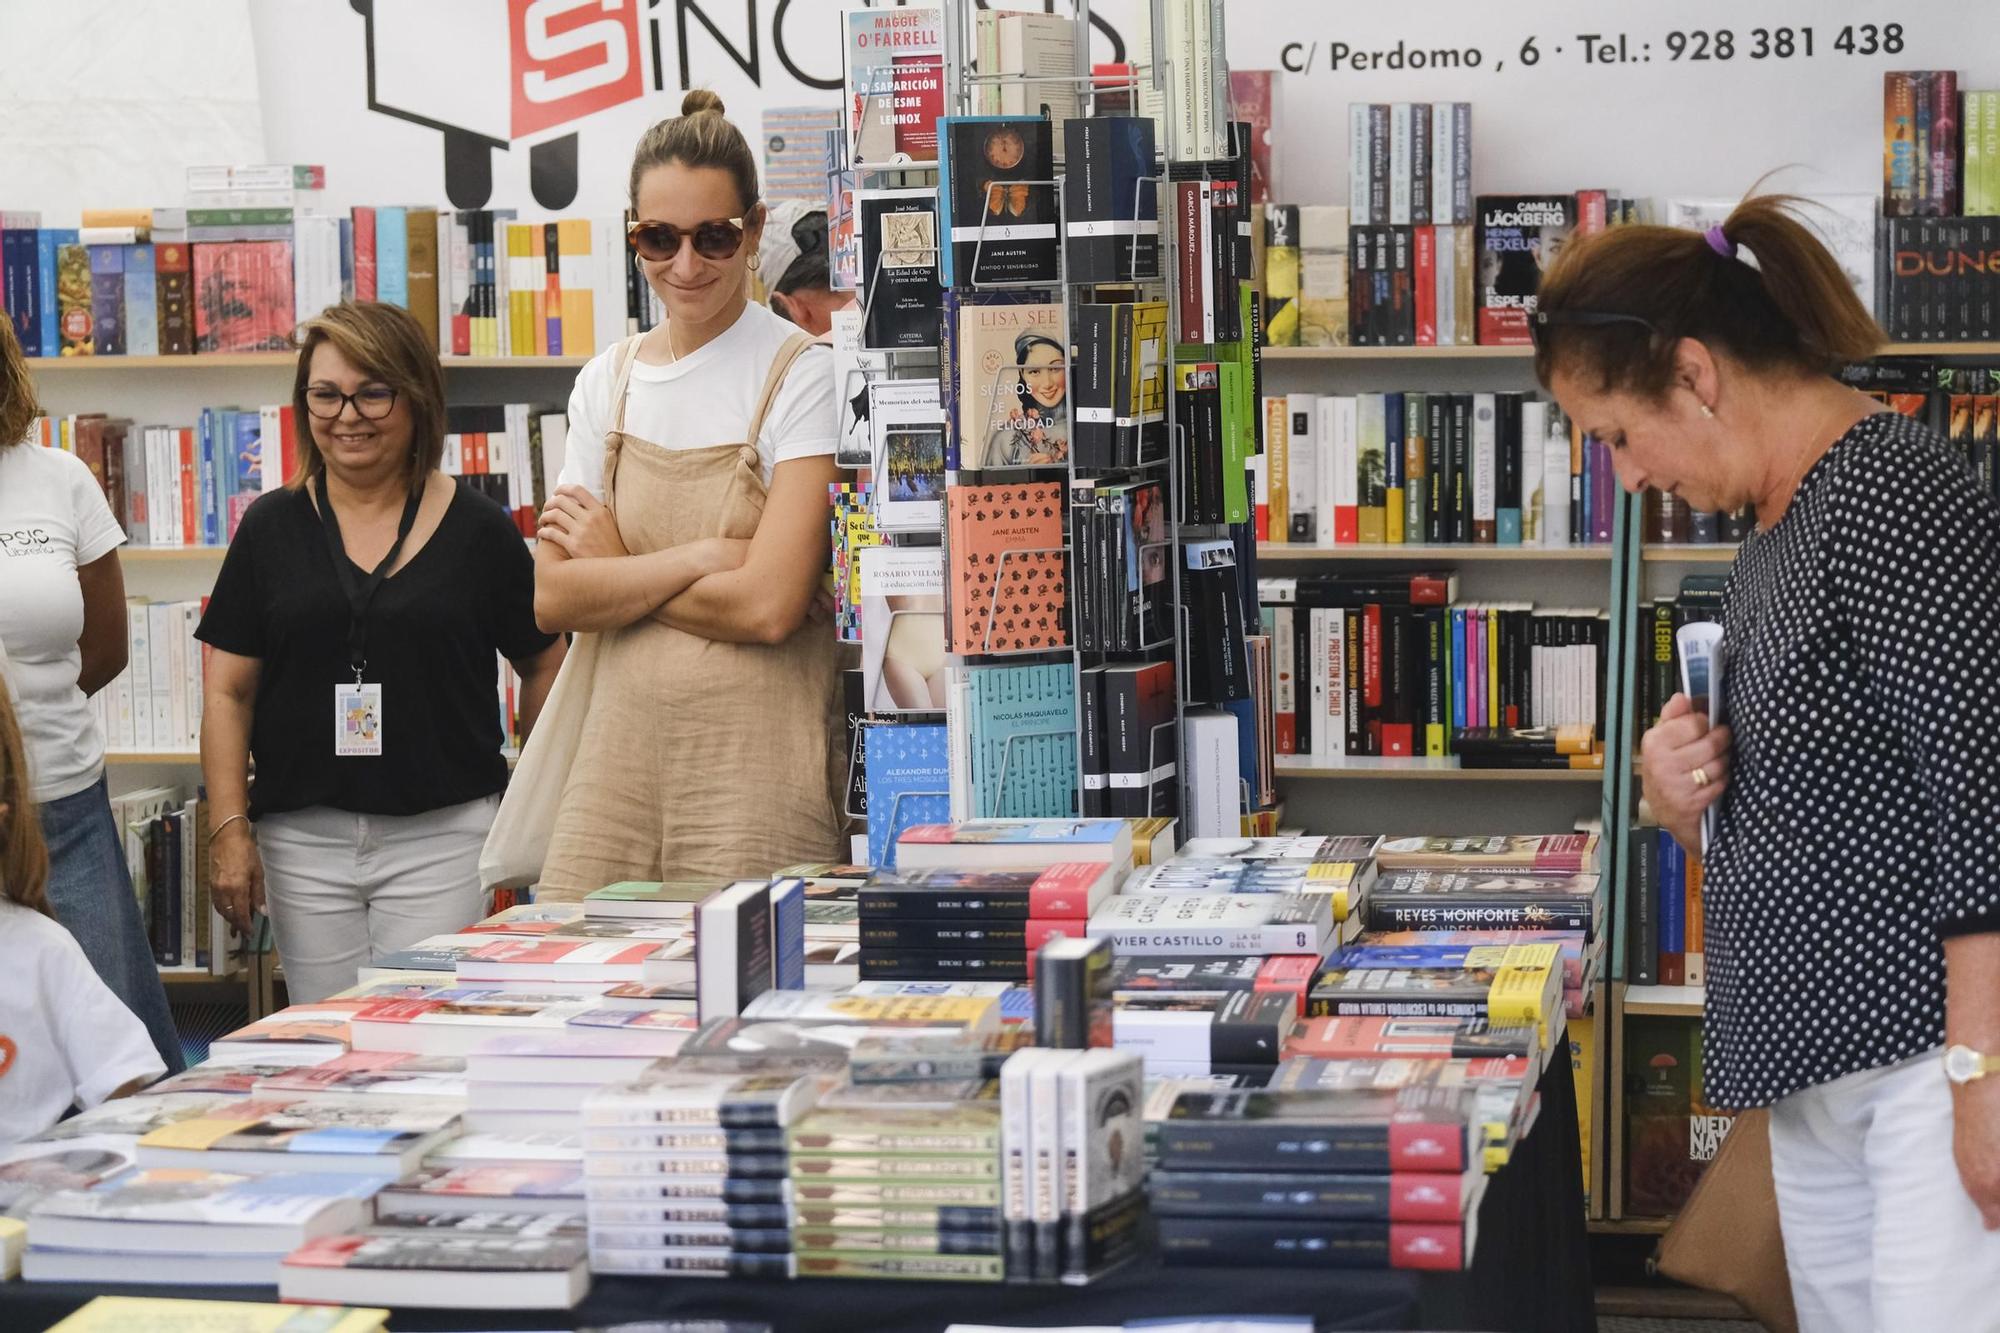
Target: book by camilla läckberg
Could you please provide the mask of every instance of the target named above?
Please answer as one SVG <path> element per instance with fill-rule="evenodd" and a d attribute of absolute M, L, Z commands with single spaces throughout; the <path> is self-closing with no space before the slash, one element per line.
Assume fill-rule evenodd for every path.
<path fill-rule="evenodd" d="M 1530 341 L 1529 322 L 1536 308 L 1540 276 L 1551 268 L 1577 224 L 1577 200 L 1573 194 L 1480 196 L 1477 201 L 1477 293 L 1476 342 L 1483 345 L 1524 345 Z"/>

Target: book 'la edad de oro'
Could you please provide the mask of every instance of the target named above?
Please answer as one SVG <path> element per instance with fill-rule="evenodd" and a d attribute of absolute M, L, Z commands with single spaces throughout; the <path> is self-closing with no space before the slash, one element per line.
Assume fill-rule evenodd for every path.
<path fill-rule="evenodd" d="M 1117 953 L 1167 955 L 1190 954 L 1324 954 L 1334 925 L 1331 904 L 1324 895 L 1254 894 L 1116 897 L 1091 916 L 1087 929 L 1089 936 L 1110 938 Z"/>

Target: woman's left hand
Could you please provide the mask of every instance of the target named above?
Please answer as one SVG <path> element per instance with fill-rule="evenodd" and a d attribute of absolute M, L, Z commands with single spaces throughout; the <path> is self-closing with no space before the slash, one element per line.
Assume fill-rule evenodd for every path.
<path fill-rule="evenodd" d="M 573 558 L 621 557 L 630 554 L 622 540 L 613 512 L 586 489 L 572 484 L 560 487 L 547 503 L 540 517 L 537 532 L 539 538 L 553 542 Z"/>
<path fill-rule="evenodd" d="M 1954 1111 L 1954 1154 L 1962 1185 L 1979 1211 L 1987 1231 L 2000 1230 L 2000 1077 L 1989 1077 L 1953 1089 Z"/>

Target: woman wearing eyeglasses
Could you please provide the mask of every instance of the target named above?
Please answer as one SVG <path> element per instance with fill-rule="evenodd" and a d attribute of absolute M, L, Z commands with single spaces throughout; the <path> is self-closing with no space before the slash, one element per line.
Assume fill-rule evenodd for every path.
<path fill-rule="evenodd" d="M 812 615 L 829 551 L 827 508 L 837 430 L 830 351 L 746 295 L 766 219 L 752 151 L 711 92 L 686 95 L 681 116 L 658 123 L 639 141 L 629 179 L 634 259 L 667 311 L 662 325 L 601 354 L 582 370 L 570 402 L 568 452 L 559 488 L 541 516 L 535 611 L 545 629 L 599 631 L 580 748 L 567 778 L 539 885 L 544 895 L 577 896 L 615 881 L 760 876 L 788 863 L 839 858 L 841 824 L 832 756 L 836 722 L 834 638 Z"/>
<path fill-rule="evenodd" d="M 1754 506 L 1758 528 L 1738 554 L 1723 600 L 1727 725 L 1713 727 L 1677 694 L 1641 743 L 1645 796 L 1657 820 L 1692 854 L 1700 852 L 1704 811 L 1718 815 L 1706 852 L 1704 1098 L 1727 1108 L 1770 1107 L 1771 1159 L 1800 1326 L 1813 1330 L 2000 1328 L 2000 766 L 2000 507 L 1957 450 L 1933 431 L 1834 380 L 1837 366 L 1874 355 L 1882 336 L 1833 259 L 1779 198 L 1755 197 L 1706 234 L 1658 227 L 1620 227 L 1571 245 L 1544 284 L 1534 321 L 1538 376 L 1579 426 L 1606 442 L 1622 485 L 1677 493 L 1698 511 Z"/>
<path fill-rule="evenodd" d="M 375 957 L 466 926 L 484 914 L 477 862 L 507 776 L 496 691 L 497 651 L 521 675 L 520 728 L 531 729 L 566 649 L 533 620 L 533 566 L 520 534 L 503 510 L 438 469 L 445 436 L 442 374 L 434 348 L 412 315 L 392 305 L 338 304 L 302 326 L 294 390 L 299 462 L 286 487 L 258 498 L 243 515 L 196 636 L 210 646 L 205 671 L 201 762 L 210 805 L 211 896 L 224 917 L 243 929 L 257 910 L 269 910 L 293 1002 L 312 1002 L 354 984 L 357 968 Z M 279 467 L 275 441 L 265 441 L 264 466 Z"/>

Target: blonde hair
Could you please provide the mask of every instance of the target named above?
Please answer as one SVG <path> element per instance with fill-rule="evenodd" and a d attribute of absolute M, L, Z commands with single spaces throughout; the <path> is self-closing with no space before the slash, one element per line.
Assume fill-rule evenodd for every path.
<path fill-rule="evenodd" d="M 297 433 L 298 467 L 286 485 L 301 490 L 324 469 L 324 461 L 314 436 L 306 399 L 314 350 L 323 344 L 333 345 L 347 361 L 371 378 L 396 390 L 412 417 L 412 441 L 406 476 L 408 488 L 415 492 L 442 460 L 445 432 L 445 397 L 442 372 L 435 346 L 412 314 L 401 307 L 377 302 L 341 302 L 300 325 L 295 335 L 299 348 L 293 396 Z M 277 457 L 267 450 L 267 461 Z"/>
<path fill-rule="evenodd" d="M 0 682 L 0 808 L 0 895 L 26 908 L 54 917 L 46 892 L 49 863 L 46 847 L 32 798 L 23 739 L 8 689 Z"/>
<path fill-rule="evenodd" d="M 0 317 L 0 449 L 11 446 L 25 439 L 30 423 L 40 414 L 35 392 L 23 351 L 14 332 L 11 321 Z"/>
<path fill-rule="evenodd" d="M 684 94 L 680 116 L 659 121 L 646 131 L 636 146 L 629 179 L 629 194 L 632 207 L 637 210 L 637 193 L 644 174 L 652 168 L 677 162 L 692 168 L 715 167 L 728 172 L 736 186 L 746 216 L 760 198 L 756 157 L 741 131 L 723 115 L 723 100 L 711 90 L 695 89 Z"/>

